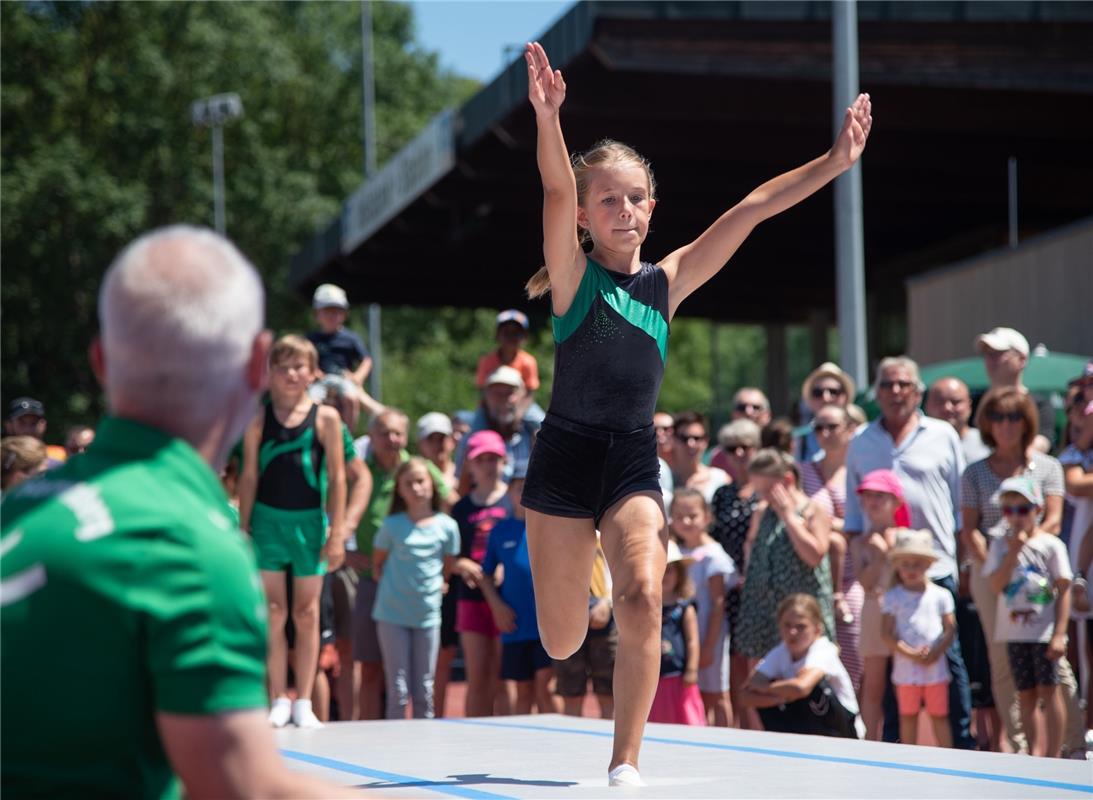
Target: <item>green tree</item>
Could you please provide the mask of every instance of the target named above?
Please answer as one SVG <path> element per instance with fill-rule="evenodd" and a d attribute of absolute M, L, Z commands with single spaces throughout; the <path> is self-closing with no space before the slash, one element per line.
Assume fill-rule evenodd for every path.
<path fill-rule="evenodd" d="M 263 272 L 269 292 L 269 323 L 276 328 L 306 326 L 304 306 L 285 281 L 291 253 L 338 212 L 342 200 L 361 180 L 360 8 L 357 3 L 0 3 L 0 118 L 4 121 L 0 141 L 0 249 L 4 270 L 0 293 L 3 311 L 2 378 L 5 396 L 32 392 L 48 405 L 53 439 L 69 421 L 94 419 L 102 408 L 84 353 L 96 327 L 96 294 L 104 270 L 123 244 L 150 227 L 183 221 L 212 224 L 210 133 L 190 126 L 191 101 L 228 90 L 240 93 L 247 116 L 224 129 L 228 234 Z M 399 149 L 435 112 L 466 99 L 476 84 L 439 70 L 437 56 L 415 44 L 413 16 L 408 4 L 377 2 L 373 11 L 379 156 L 381 160 Z"/>

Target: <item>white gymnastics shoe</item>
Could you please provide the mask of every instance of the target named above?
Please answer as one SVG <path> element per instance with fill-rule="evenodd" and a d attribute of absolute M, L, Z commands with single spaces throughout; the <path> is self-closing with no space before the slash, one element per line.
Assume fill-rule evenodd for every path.
<path fill-rule="evenodd" d="M 642 780 L 638 771 L 635 767 L 627 763 L 623 763 L 611 770 L 608 776 L 608 784 L 610 787 L 623 786 L 645 786 L 646 784 Z"/>

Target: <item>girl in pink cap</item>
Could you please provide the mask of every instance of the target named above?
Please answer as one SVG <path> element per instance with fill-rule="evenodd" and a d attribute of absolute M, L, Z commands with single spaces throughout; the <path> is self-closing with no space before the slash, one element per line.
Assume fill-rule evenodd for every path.
<path fill-rule="evenodd" d="M 861 698 L 861 716 L 866 728 L 866 739 L 880 741 L 883 727 L 883 700 L 890 652 L 881 635 L 881 599 L 891 582 L 892 569 L 888 561 L 888 554 L 894 544 L 897 531 L 909 525 L 909 511 L 904 501 L 903 487 L 894 471 L 881 469 L 866 473 L 857 489 L 867 526 L 862 535 L 855 538 L 852 544 L 856 575 L 865 592 L 861 616 L 859 650 L 863 663 Z"/>
<path fill-rule="evenodd" d="M 459 526 L 461 547 L 455 566 L 456 579 L 448 591 L 456 590 L 456 629 L 460 636 L 467 677 L 465 715 L 469 717 L 490 716 L 495 712 L 508 714 L 507 697 L 500 684 L 501 647 L 500 634 L 479 584 L 483 579 L 482 564 L 487 550 L 489 535 L 496 523 L 512 515 L 513 507 L 502 474 L 506 453 L 504 439 L 494 430 L 482 430 L 469 435 L 464 469 L 471 475 L 473 487 L 452 509 L 451 514 Z"/>

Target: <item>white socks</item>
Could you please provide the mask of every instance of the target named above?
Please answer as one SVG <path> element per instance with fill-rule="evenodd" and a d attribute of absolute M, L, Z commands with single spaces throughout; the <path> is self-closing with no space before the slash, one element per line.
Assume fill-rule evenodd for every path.
<path fill-rule="evenodd" d="M 272 705 L 268 718 L 271 725 L 276 728 L 284 727 L 290 720 L 292 713 L 292 708 L 291 701 L 286 697 L 281 696 L 275 699 Z"/>
<path fill-rule="evenodd" d="M 291 712 L 292 722 L 299 728 L 319 728 L 323 727 L 322 722 L 314 715 L 312 707 L 312 703 L 310 699 L 298 699 L 292 703 Z"/>
<path fill-rule="evenodd" d="M 628 763 L 623 763 L 611 770 L 608 775 L 608 784 L 610 787 L 623 786 L 645 786 L 636 768 Z"/>
<path fill-rule="evenodd" d="M 323 726 L 320 720 L 314 714 L 311 701 L 299 699 L 294 702 L 283 696 L 275 699 L 272 705 L 268 718 L 271 725 L 276 728 L 281 728 L 291 722 L 299 728 L 319 728 Z"/>

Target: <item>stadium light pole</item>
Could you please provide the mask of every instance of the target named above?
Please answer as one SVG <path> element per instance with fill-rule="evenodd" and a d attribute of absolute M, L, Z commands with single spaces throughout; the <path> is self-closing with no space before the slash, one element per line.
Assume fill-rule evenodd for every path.
<path fill-rule="evenodd" d="M 862 210 L 861 159 L 850 170 L 836 179 L 834 187 L 835 197 L 835 239 L 837 286 L 837 308 L 841 364 L 859 386 L 868 386 L 864 275 L 864 256 Z M 856 0 L 835 0 L 832 6 L 833 85 L 834 130 L 836 136 L 841 129 L 845 113 L 859 92 L 859 78 Z"/>
<path fill-rule="evenodd" d="M 225 218 L 223 148 L 223 127 L 228 121 L 243 117 L 243 106 L 237 93 L 225 93 L 195 101 L 191 107 L 191 120 L 196 127 L 209 127 L 212 131 L 212 147 L 214 194 L 214 227 L 219 234 L 225 235 Z"/>
<path fill-rule="evenodd" d="M 361 0 L 362 76 L 362 131 L 365 181 L 377 171 L 373 38 L 372 8 L 370 0 Z M 370 393 L 376 401 L 382 402 L 382 382 L 381 378 L 382 356 L 381 329 L 381 306 L 373 302 L 368 305 L 368 335 L 373 364 L 369 380 Z"/>

